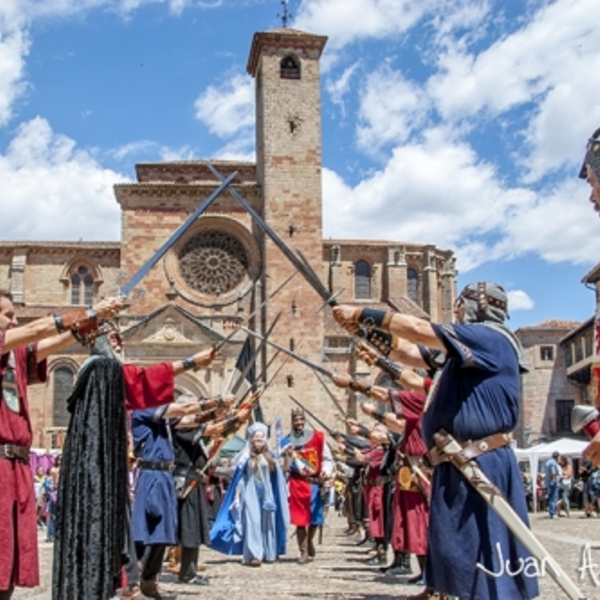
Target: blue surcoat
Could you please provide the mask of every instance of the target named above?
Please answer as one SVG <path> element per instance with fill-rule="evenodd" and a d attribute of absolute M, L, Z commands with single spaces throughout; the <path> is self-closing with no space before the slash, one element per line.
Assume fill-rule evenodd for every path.
<path fill-rule="evenodd" d="M 427 560 L 425 579 L 427 585 L 438 591 L 458 596 L 463 600 L 524 600 L 538 596 L 537 569 L 541 569 L 515 537 L 456 467 L 448 462 L 435 467 L 433 474 Z M 520 381 L 518 358 L 514 348 L 504 334 L 483 324 L 434 325 L 434 330 L 446 347 L 448 359 L 432 393 L 432 400 L 424 415 L 422 427 L 424 440 L 428 448 L 434 447 L 433 435 L 443 428 L 459 442 L 479 439 L 500 432 L 510 432 L 515 428 L 519 415 Z M 509 447 L 502 447 L 476 458 L 482 470 L 499 489 L 523 521 L 528 523 L 525 495 L 519 470 L 513 450 Z"/>
<path fill-rule="evenodd" d="M 173 474 L 167 470 L 140 469 L 136 484 L 132 515 L 134 540 L 145 545 L 156 544 L 177 545 L 177 504 Z M 131 427 L 134 444 L 134 452 L 137 458 L 143 461 L 162 462 L 173 462 L 174 458 L 172 445 L 169 437 L 168 424 L 162 417 L 168 406 L 132 411 Z"/>

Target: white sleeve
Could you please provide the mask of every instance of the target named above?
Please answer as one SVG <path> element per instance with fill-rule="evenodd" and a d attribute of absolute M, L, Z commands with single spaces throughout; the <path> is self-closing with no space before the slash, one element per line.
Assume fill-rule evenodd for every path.
<path fill-rule="evenodd" d="M 333 476 L 335 469 L 335 463 L 328 444 L 324 441 L 323 445 L 322 458 L 322 466 L 321 471 L 329 477 Z"/>

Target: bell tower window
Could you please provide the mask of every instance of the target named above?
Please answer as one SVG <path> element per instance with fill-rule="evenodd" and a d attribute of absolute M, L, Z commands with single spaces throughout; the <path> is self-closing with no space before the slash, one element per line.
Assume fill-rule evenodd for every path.
<path fill-rule="evenodd" d="M 280 77 L 283 79 L 300 79 L 301 77 L 300 64 L 297 58 L 291 55 L 288 55 L 281 60 L 280 65 Z"/>

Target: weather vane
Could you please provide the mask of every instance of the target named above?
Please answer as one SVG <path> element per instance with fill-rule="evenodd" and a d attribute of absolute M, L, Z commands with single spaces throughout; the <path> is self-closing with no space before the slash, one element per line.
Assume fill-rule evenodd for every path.
<path fill-rule="evenodd" d="M 283 28 L 287 28 L 288 20 L 292 17 L 291 13 L 289 13 L 288 8 L 288 4 L 289 0 L 281 0 L 281 4 L 283 5 L 283 13 L 282 15 L 278 15 L 281 19 Z"/>

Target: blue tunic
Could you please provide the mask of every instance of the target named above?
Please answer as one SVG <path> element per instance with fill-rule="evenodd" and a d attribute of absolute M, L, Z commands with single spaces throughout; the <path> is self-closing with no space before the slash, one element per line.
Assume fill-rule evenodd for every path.
<path fill-rule="evenodd" d="M 173 474 L 169 471 L 160 470 L 140 469 L 136 484 L 132 515 L 134 540 L 145 545 L 156 544 L 177 545 L 177 504 Z M 134 444 L 134 454 L 144 461 L 167 461 L 172 462 L 174 458 L 172 445 L 168 433 L 167 424 L 162 417 L 167 409 L 168 406 L 132 411 L 131 428 Z"/>
<path fill-rule="evenodd" d="M 287 529 L 289 525 L 289 513 L 286 482 L 281 468 L 278 463 L 272 472 L 265 461 L 261 461 L 257 472 L 253 469 L 250 460 L 244 460 L 238 465 L 210 534 L 211 540 L 211 547 L 221 552 L 232 555 L 242 554 L 244 563 L 249 563 L 252 558 L 272 562 L 286 552 Z"/>
<path fill-rule="evenodd" d="M 425 583 L 437 591 L 457 595 L 463 600 L 524 600 L 538 596 L 537 570 L 544 566 L 535 564 L 531 556 L 456 467 L 447 462 L 435 467 L 433 476 Z M 443 428 L 459 442 L 479 439 L 495 433 L 513 431 L 518 419 L 520 391 L 519 365 L 515 350 L 504 335 L 490 327 L 479 324 L 434 326 L 436 334 L 443 342 L 448 353 L 448 358 L 433 394 L 432 402 L 423 416 L 423 437 L 428 449 L 434 446 L 433 435 Z M 477 462 L 482 470 L 499 489 L 524 522 L 528 523 L 525 495 L 515 455 L 511 448 L 503 447 L 478 457 Z"/>

